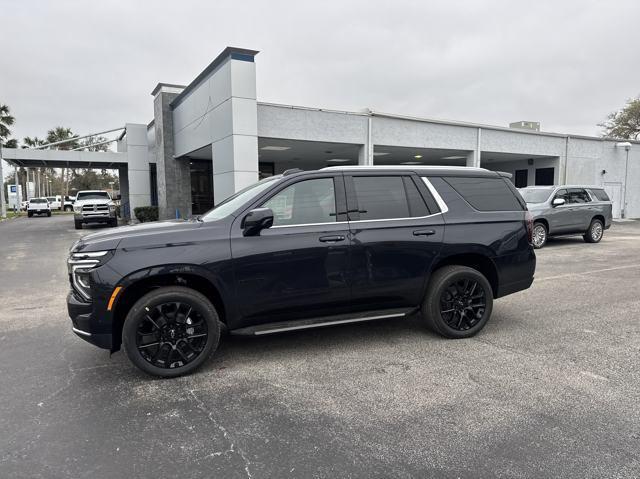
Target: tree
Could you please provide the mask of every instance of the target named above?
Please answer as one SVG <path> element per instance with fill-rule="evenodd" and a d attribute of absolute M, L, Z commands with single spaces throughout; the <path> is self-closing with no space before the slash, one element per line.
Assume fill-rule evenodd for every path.
<path fill-rule="evenodd" d="M 23 144 L 22 148 L 32 148 L 46 144 L 46 141 L 38 138 L 39 137 L 26 137 L 24 138 L 23 139 Z"/>
<path fill-rule="evenodd" d="M 0 144 L 7 147 L 16 147 L 14 146 L 9 146 L 9 142 L 5 143 L 7 139 L 11 134 L 9 127 L 13 125 L 16 119 L 10 114 L 10 108 L 4 104 L 0 104 Z"/>
<path fill-rule="evenodd" d="M 62 126 L 57 126 L 47 132 L 46 143 L 52 143 L 61 141 L 66 140 L 70 140 L 78 136 L 74 134 L 70 128 L 60 127 Z M 78 141 L 69 141 L 59 145 L 56 145 L 52 148 L 60 150 L 70 150 L 80 147 Z"/>
<path fill-rule="evenodd" d="M 102 143 L 108 140 L 107 138 L 102 136 L 94 136 L 85 139 L 80 143 L 84 150 L 97 152 L 98 151 L 108 151 L 108 143 Z"/>
<path fill-rule="evenodd" d="M 609 114 L 606 121 L 598 125 L 604 128 L 603 136 L 622 139 L 627 139 L 638 140 L 640 137 L 640 97 L 633 99 L 629 99 L 623 108 Z"/>

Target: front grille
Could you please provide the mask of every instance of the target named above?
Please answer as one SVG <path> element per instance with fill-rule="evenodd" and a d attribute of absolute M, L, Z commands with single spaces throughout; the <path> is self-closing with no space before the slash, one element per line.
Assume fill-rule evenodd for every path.
<path fill-rule="evenodd" d="M 103 204 L 99 205 L 83 205 L 82 210 L 84 212 L 90 212 L 88 213 L 95 212 L 108 212 L 109 208 L 107 204 Z"/>

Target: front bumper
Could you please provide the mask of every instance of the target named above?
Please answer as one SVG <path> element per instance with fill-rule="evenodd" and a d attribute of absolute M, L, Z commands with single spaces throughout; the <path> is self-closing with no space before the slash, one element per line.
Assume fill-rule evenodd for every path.
<path fill-rule="evenodd" d="M 108 333 L 96 332 L 93 326 L 94 322 L 92 318 L 93 308 L 92 303 L 87 303 L 79 299 L 73 291 L 70 291 L 67 297 L 67 309 L 72 322 L 72 329 L 75 334 L 90 343 L 104 349 L 112 349 L 112 334 Z"/>

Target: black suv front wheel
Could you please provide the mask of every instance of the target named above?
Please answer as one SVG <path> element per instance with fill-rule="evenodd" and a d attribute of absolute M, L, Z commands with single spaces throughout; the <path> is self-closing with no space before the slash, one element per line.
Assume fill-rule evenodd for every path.
<path fill-rule="evenodd" d="M 493 301 L 493 295 L 491 286 L 485 277 L 477 270 L 462 265 L 450 265 L 438 269 L 432 276 L 422 308 L 422 313 L 428 327 L 435 332 L 447 338 L 465 338 L 473 336 L 483 328 L 491 316 Z"/>
<path fill-rule="evenodd" d="M 126 316 L 122 333 L 122 344 L 127 355 L 133 364 L 148 374 L 163 377 L 174 377 L 191 373 L 205 361 L 217 347 L 220 334 L 219 318 L 215 308 L 205 296 L 193 289 L 176 286 L 160 288 L 146 294 L 137 301 Z"/>

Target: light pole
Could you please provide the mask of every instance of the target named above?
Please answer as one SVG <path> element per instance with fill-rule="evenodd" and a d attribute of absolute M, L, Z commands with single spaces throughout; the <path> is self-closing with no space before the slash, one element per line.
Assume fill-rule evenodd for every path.
<path fill-rule="evenodd" d="M 623 210 L 621 214 L 622 218 L 626 218 L 627 214 L 627 192 L 628 172 L 629 156 L 629 152 L 632 146 L 630 142 L 621 142 L 614 145 L 620 148 L 624 148 L 626 152 L 625 169 L 624 185 L 623 198 Z"/>
<path fill-rule="evenodd" d="M 2 156 L 2 145 L 0 141 L 0 215 L 3 219 L 7 217 L 6 208 L 5 196 L 4 187 L 4 180 L 2 164 L 3 163 Z"/>

